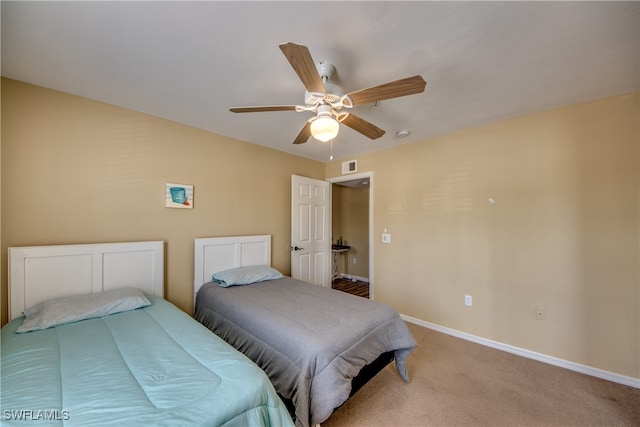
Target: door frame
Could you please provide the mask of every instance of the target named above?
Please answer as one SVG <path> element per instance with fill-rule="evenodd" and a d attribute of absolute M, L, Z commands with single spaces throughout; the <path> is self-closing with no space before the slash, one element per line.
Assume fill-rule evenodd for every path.
<path fill-rule="evenodd" d="M 369 224 L 368 238 L 369 240 L 369 297 L 372 301 L 374 298 L 374 237 L 373 233 L 374 227 L 374 202 L 373 198 L 374 178 L 374 171 L 369 172 L 355 173 L 326 179 L 326 181 L 332 184 L 361 179 L 369 179 L 369 204 L 368 208 Z M 331 202 L 331 213 L 333 216 L 333 205 Z M 330 225 L 332 234 L 332 217 Z"/>

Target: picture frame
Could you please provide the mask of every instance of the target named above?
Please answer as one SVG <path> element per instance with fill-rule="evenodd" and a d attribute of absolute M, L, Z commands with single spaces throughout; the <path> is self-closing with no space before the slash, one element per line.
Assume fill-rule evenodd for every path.
<path fill-rule="evenodd" d="M 193 185 L 173 183 L 167 182 L 165 185 L 165 207 L 170 208 L 189 209 L 193 209 L 194 203 L 194 196 Z"/>

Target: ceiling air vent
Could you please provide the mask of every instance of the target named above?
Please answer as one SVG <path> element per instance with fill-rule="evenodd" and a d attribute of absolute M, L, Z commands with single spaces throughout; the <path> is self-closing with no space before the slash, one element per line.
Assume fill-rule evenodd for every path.
<path fill-rule="evenodd" d="M 343 162 L 342 165 L 342 174 L 344 174 L 353 173 L 357 171 L 357 161 L 355 160 L 350 160 L 352 161 Z"/>

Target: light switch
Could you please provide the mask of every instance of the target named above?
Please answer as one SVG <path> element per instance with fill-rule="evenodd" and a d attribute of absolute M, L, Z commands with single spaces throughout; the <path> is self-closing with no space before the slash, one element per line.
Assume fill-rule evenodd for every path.
<path fill-rule="evenodd" d="M 391 243 L 391 234 L 385 233 L 383 233 L 382 236 L 382 243 Z"/>

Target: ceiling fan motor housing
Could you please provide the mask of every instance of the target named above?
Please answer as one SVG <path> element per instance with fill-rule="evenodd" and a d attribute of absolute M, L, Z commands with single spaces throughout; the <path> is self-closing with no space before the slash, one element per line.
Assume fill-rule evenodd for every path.
<path fill-rule="evenodd" d="M 323 103 L 328 103 L 332 104 L 337 103 L 344 94 L 344 92 L 342 88 L 336 84 L 329 82 L 335 71 L 335 66 L 332 64 L 324 62 L 317 63 L 317 70 L 322 80 L 323 85 L 325 89 L 325 93 L 313 92 L 305 91 L 305 96 L 304 101 L 306 106 L 316 106 Z"/>

